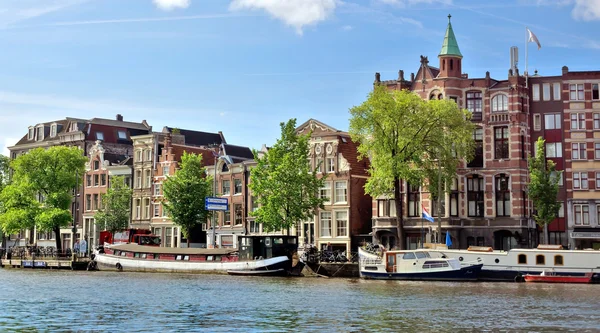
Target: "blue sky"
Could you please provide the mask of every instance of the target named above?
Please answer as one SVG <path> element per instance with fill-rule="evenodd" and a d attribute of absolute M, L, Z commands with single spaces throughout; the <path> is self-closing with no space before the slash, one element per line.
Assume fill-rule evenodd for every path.
<path fill-rule="evenodd" d="M 381 72 L 383 79 L 395 79 L 400 68 L 408 76 L 419 68 L 419 55 L 427 55 L 436 67 L 449 12 L 464 60 L 462 69 L 472 77 L 483 77 L 487 69 L 495 79 L 506 79 L 509 62 L 509 48 L 513 45 L 520 47 L 520 69 L 524 69 L 526 25 L 536 34 L 542 45 L 541 51 L 530 43 L 529 70 L 538 69 L 541 75 L 558 75 L 565 64 L 572 70 L 598 70 L 597 60 L 600 52 L 600 0 L 509 0 L 501 1 L 457 0 L 0 0 L 0 153 L 24 135 L 29 125 L 67 117 L 98 117 L 113 118 L 118 112 L 131 122 L 146 119 L 155 130 L 168 126 L 206 131 L 223 131 L 229 143 L 259 148 L 263 143 L 272 144 L 279 135 L 279 123 L 295 117 L 301 123 L 312 117 L 342 130 L 347 130 L 350 107 L 361 103 L 371 88 L 375 72 Z"/>

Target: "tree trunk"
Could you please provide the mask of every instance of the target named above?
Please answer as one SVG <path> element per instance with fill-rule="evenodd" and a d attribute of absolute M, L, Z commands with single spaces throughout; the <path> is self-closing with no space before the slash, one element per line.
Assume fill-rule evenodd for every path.
<path fill-rule="evenodd" d="M 60 228 L 57 226 L 53 228 L 53 232 L 55 233 L 56 245 L 57 253 L 63 252 L 62 251 L 62 244 L 61 239 Z"/>
<path fill-rule="evenodd" d="M 188 231 L 187 234 L 188 235 L 184 237 L 186 237 L 187 248 L 190 248 L 190 239 L 189 234 L 190 236 L 190 231 Z"/>
<path fill-rule="evenodd" d="M 549 241 L 549 234 L 548 225 L 550 224 L 544 224 L 543 230 L 544 232 L 544 244 L 550 244 Z"/>
<path fill-rule="evenodd" d="M 394 177 L 394 199 L 396 207 L 397 223 L 398 248 L 403 250 L 406 249 L 405 238 L 405 234 L 403 226 L 403 213 L 402 208 L 403 206 L 401 194 L 401 181 L 398 177 Z"/>

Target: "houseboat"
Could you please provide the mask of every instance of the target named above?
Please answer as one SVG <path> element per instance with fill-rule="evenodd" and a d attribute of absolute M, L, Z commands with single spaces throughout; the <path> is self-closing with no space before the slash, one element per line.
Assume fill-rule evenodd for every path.
<path fill-rule="evenodd" d="M 292 257 L 297 251 L 297 236 L 239 236 L 238 241 L 238 248 L 218 248 L 214 249 L 196 248 L 170 248 L 142 245 L 131 243 L 126 244 L 110 245 L 98 249 L 95 254 L 93 265 L 99 270 L 131 271 L 146 272 L 169 272 L 192 273 L 210 272 L 217 273 L 227 273 L 227 271 L 277 271 L 287 274 L 302 268 L 292 266 Z"/>
<path fill-rule="evenodd" d="M 473 263 L 469 265 L 463 265 L 457 259 L 451 258 L 441 258 L 437 253 L 433 255 L 427 249 L 413 250 L 397 250 L 383 252 L 381 256 L 369 252 L 362 248 L 359 248 L 359 270 L 361 278 L 370 279 L 395 280 L 419 280 L 442 281 L 476 281 L 483 265 L 479 263 Z"/>
<path fill-rule="evenodd" d="M 429 251 L 437 252 L 443 257 L 457 259 L 462 263 L 480 260 L 483 266 L 479 279 L 485 281 L 512 281 L 523 282 L 525 274 L 539 275 L 544 271 L 551 271 L 558 276 L 584 276 L 590 272 L 592 276 L 592 282 L 600 282 L 600 251 L 592 250 L 565 250 L 559 245 L 541 245 L 534 249 L 513 249 L 506 251 L 495 251 L 489 247 L 470 247 L 466 250 L 442 249 L 436 248 Z"/>

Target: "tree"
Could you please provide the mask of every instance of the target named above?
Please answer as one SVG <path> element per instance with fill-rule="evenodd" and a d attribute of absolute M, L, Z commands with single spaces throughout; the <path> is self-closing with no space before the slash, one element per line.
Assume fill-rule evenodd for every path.
<path fill-rule="evenodd" d="M 207 221 L 209 213 L 205 208 L 205 197 L 212 195 L 212 179 L 206 177 L 206 171 L 202 161 L 202 155 L 184 153 L 181 160 L 180 167 L 173 176 L 167 177 L 163 184 L 164 201 L 163 205 L 174 224 L 178 225 L 187 241 L 188 248 L 190 244 L 190 232 L 198 225 Z"/>
<path fill-rule="evenodd" d="M 101 197 L 102 206 L 95 215 L 96 225 L 100 228 L 109 231 L 113 235 L 115 231 L 127 228 L 129 223 L 131 203 L 132 189 L 126 184 L 123 176 L 115 176 L 110 178 L 109 187 L 106 194 Z"/>
<path fill-rule="evenodd" d="M 3 190 L 2 195 L 4 202 L 17 202 L 23 199 L 24 205 L 13 205 L 4 213 L 5 217 L 23 216 L 30 217 L 34 216 L 35 225 L 39 231 L 53 231 L 56 235 L 56 248 L 61 252 L 60 228 L 65 227 L 73 220 L 69 208 L 72 197 L 71 192 L 79 183 L 79 179 L 84 173 L 84 166 L 87 160 L 83 155 L 81 149 L 77 147 L 56 146 L 47 149 L 39 148 L 30 151 L 26 154 L 21 155 L 11 162 L 13 173 L 12 184 Z M 18 222 L 15 218 L 13 221 L 22 227 L 18 229 L 32 228 L 31 219 L 27 218 Z M 26 198 L 36 198 L 40 198 L 38 206 Z"/>
<path fill-rule="evenodd" d="M 328 199 L 319 197 L 319 191 L 324 185 L 325 178 L 317 178 L 317 169 L 311 170 L 308 163 L 309 143 L 310 134 L 300 135 L 296 134 L 296 119 L 291 119 L 286 123 L 281 123 L 281 138 L 261 157 L 257 150 L 253 151 L 257 165 L 251 171 L 249 187 L 257 201 L 260 207 L 250 215 L 256 217 L 256 223 L 262 223 L 266 231 L 288 230 L 295 225 L 312 217 L 318 208 L 323 208 L 323 203 Z"/>
<path fill-rule="evenodd" d="M 9 183 L 9 167 L 10 159 L 4 155 L 0 154 L 0 193 L 4 187 Z"/>
<path fill-rule="evenodd" d="M 528 188 L 528 194 L 535 208 L 535 213 L 533 216 L 537 224 L 544 229 L 544 233 L 545 241 L 548 242 L 548 226 L 558 215 L 561 205 L 557 200 L 559 187 L 558 185 L 562 171 L 556 171 L 556 164 L 551 160 L 546 160 L 545 153 L 545 140 L 540 137 L 536 142 L 536 152 L 535 156 L 529 156 L 529 168 L 530 180 Z"/>
<path fill-rule="evenodd" d="M 434 175 L 441 172 L 443 181 L 455 176 L 456 170 L 461 159 L 470 159 L 474 145 L 472 136 L 473 126 L 469 121 L 470 115 L 468 111 L 459 109 L 453 101 L 424 101 L 418 95 L 407 90 L 389 90 L 383 86 L 376 86 L 365 102 L 350 109 L 350 134 L 353 140 L 359 143 L 358 151 L 360 158 L 370 158 L 370 177 L 365 186 L 365 190 L 370 196 L 393 195 L 395 202 L 397 214 L 398 245 L 401 249 L 405 248 L 401 191 L 402 181 L 406 180 L 409 184 L 420 185 L 427 179 L 431 189 L 440 184 Z M 434 189 L 433 194 L 442 193 Z"/>

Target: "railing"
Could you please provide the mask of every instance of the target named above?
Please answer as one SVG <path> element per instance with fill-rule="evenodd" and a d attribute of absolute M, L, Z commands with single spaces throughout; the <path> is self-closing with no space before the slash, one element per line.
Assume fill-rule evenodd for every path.
<path fill-rule="evenodd" d="M 507 113 L 492 113 L 490 117 L 490 122 L 494 123 L 501 122 L 509 122 L 510 120 L 510 115 Z"/>

